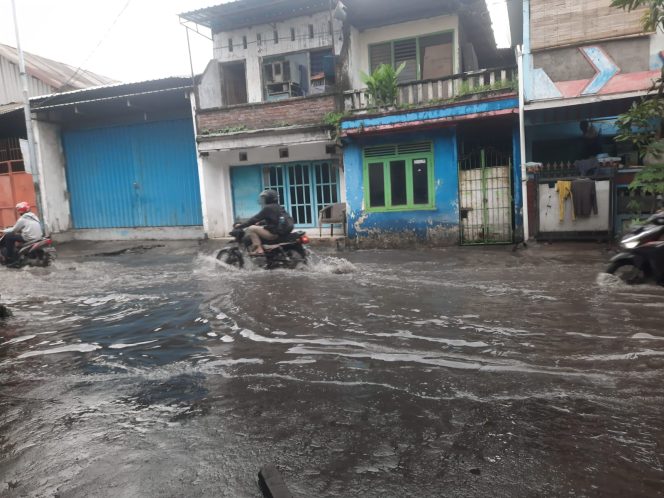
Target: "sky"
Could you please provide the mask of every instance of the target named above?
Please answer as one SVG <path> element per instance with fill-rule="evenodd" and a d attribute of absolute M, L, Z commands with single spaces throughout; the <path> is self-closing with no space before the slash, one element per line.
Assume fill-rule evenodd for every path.
<path fill-rule="evenodd" d="M 117 80 L 128 82 L 171 76 L 190 75 L 190 67 L 185 28 L 181 26 L 177 14 L 225 2 L 224 0 L 16 0 L 22 48 L 26 51 L 98 73 Z M 196 33 L 190 33 L 195 72 L 202 72 L 212 56 L 212 42 Z M 10 0 L 0 0 L 0 43 L 16 46 Z"/>
<path fill-rule="evenodd" d="M 230 0 L 16 0 L 22 48 L 26 51 L 98 73 L 123 82 L 139 81 L 170 76 L 187 76 L 191 72 L 185 30 L 180 24 L 177 14 L 226 2 Z M 194 72 L 201 73 L 212 56 L 212 41 L 192 32 L 190 35 Z M 0 43 L 16 46 L 10 0 L 0 0 Z M 507 26 L 507 16 L 504 0 L 486 0 L 496 26 Z M 497 40 L 504 40 L 509 34 L 499 29 Z"/>

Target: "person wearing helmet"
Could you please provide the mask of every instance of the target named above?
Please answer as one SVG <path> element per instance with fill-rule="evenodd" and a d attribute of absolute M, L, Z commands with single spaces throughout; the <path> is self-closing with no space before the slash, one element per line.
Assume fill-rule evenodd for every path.
<path fill-rule="evenodd" d="M 41 223 L 37 216 L 30 211 L 30 205 L 26 202 L 19 202 L 15 208 L 19 218 L 14 226 L 4 230 L 4 235 L 0 242 L 5 249 L 6 259 L 10 262 L 15 258 L 16 250 L 16 243 L 30 243 L 38 241 L 42 239 L 44 235 Z"/>
<path fill-rule="evenodd" d="M 262 207 L 261 211 L 246 222 L 241 224 L 236 224 L 234 228 L 245 228 L 245 233 L 250 237 L 252 244 L 251 252 L 255 255 L 261 255 L 265 253 L 262 245 L 262 241 L 275 241 L 279 236 L 279 224 L 283 209 L 279 203 L 279 197 L 277 192 L 273 190 L 264 190 L 259 196 L 259 201 Z"/>

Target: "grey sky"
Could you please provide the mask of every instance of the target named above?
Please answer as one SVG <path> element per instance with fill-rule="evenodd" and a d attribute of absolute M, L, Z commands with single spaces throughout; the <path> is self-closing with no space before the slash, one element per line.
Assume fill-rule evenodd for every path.
<path fill-rule="evenodd" d="M 84 68 L 123 81 L 135 81 L 175 75 L 186 75 L 190 73 L 185 29 L 179 23 L 177 14 L 225 2 L 217 0 L 130 0 L 128 6 L 92 57 L 84 64 Z M 16 0 L 18 11 L 22 46 L 24 50 L 78 67 L 83 63 L 102 38 L 128 0 Z M 0 0 L 0 42 L 15 46 L 15 39 L 10 0 Z M 196 71 L 202 71 L 212 55 L 212 42 L 194 34 L 191 38 Z"/>
<path fill-rule="evenodd" d="M 82 66 L 86 69 L 123 81 L 135 81 L 190 73 L 185 29 L 179 23 L 177 14 L 225 2 L 229 0 L 129 0 L 129 5 L 113 26 L 113 21 L 127 4 L 127 0 L 16 0 L 19 13 L 21 39 L 24 50 L 69 64 L 75 67 Z M 205 38 L 192 34 L 191 38 L 195 72 L 201 72 L 212 56 L 212 43 Z M 14 46 L 15 42 L 10 0 L 0 0 L 0 42 Z M 500 19 L 504 5 L 504 0 L 487 0 L 489 7 L 499 19 L 498 25 L 505 25 L 506 16 Z M 93 55 L 85 61 L 102 38 L 103 42 Z M 110 29 L 107 37 L 103 36 Z"/>

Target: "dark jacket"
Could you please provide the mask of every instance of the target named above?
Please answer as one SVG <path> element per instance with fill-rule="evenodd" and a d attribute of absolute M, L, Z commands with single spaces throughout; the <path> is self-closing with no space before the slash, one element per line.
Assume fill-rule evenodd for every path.
<path fill-rule="evenodd" d="M 281 215 L 281 206 L 278 204 L 267 204 L 261 211 L 246 222 L 240 225 L 241 229 L 263 222 L 266 229 L 272 233 L 277 233 L 277 228 L 279 224 L 279 219 Z"/>
<path fill-rule="evenodd" d="M 589 217 L 591 213 L 598 214 L 596 187 L 595 181 L 588 179 L 579 179 L 572 181 L 572 194 L 575 217 Z"/>

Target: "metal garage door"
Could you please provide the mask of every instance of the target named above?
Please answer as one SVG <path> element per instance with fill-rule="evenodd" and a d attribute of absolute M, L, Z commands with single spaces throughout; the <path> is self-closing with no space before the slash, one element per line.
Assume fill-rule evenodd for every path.
<path fill-rule="evenodd" d="M 67 178 L 73 224 L 76 229 L 99 228 L 179 226 L 193 226 L 202 225 L 202 215 L 193 126 L 190 119 L 66 132 L 63 137 L 67 168 Z"/>

